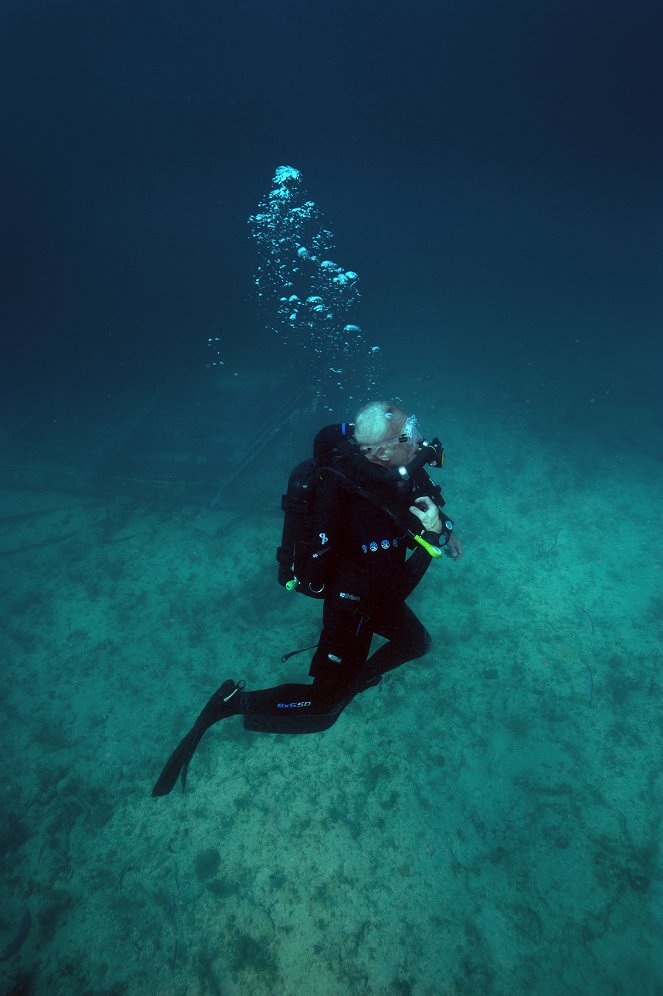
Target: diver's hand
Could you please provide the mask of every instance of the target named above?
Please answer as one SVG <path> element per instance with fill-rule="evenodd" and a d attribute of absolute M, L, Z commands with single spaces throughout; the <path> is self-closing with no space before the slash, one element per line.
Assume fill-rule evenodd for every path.
<path fill-rule="evenodd" d="M 430 531 L 436 533 L 442 532 L 442 524 L 438 508 L 429 496 L 423 496 L 416 499 L 416 504 L 409 507 L 409 511 L 421 521 L 424 531 Z"/>
<path fill-rule="evenodd" d="M 463 548 L 460 539 L 452 532 L 444 549 L 446 554 L 452 559 L 457 560 L 463 556 Z"/>

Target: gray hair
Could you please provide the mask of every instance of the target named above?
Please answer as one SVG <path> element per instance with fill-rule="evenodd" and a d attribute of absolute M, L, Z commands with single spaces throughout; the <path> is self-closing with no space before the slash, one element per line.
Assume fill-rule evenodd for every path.
<path fill-rule="evenodd" d="M 400 421 L 406 418 L 405 414 L 397 405 L 383 401 L 376 401 L 366 405 L 358 412 L 355 422 L 355 438 L 361 447 L 370 447 L 379 444 L 385 440 L 392 438 L 395 434 L 394 424 L 398 425 Z"/>

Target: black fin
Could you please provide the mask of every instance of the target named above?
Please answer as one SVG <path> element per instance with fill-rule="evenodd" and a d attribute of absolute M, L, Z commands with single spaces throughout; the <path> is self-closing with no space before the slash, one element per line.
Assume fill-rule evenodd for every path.
<path fill-rule="evenodd" d="M 244 682 L 236 683 L 232 680 L 226 680 L 208 701 L 198 717 L 193 727 L 173 751 L 165 765 L 152 791 L 152 797 L 169 795 L 181 774 L 182 788 L 185 791 L 189 763 L 205 731 L 212 725 L 222 719 L 240 712 L 239 708 L 233 700 L 235 695 L 243 689 Z"/>
<path fill-rule="evenodd" d="M 200 738 L 193 728 L 177 746 L 168 759 L 152 791 L 152 796 L 157 797 L 169 794 L 175 785 L 182 770 L 186 770 Z M 183 789 L 187 778 L 184 773 L 183 780 Z"/>

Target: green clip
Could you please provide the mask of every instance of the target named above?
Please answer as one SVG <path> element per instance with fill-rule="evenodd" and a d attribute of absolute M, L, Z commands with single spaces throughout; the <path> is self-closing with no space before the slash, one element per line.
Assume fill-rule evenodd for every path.
<path fill-rule="evenodd" d="M 442 551 L 439 547 L 432 544 L 427 541 L 420 535 L 416 535 L 412 538 L 423 547 L 429 554 L 431 558 L 436 559 L 442 557 Z"/>

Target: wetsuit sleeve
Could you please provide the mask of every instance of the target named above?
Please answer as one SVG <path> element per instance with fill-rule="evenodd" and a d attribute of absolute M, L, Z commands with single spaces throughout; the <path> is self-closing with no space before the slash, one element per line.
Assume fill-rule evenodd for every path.
<path fill-rule="evenodd" d="M 411 540 L 408 544 L 413 550 L 403 567 L 403 571 L 396 585 L 395 593 L 399 598 L 406 599 L 420 582 L 431 563 L 431 555 L 419 544 Z M 445 504 L 440 487 L 434 483 L 426 471 L 422 468 L 416 479 L 417 487 L 417 496 L 424 495 L 431 498 L 440 511 L 443 523 L 445 519 L 442 510 Z M 426 532 L 423 537 L 435 545 L 439 545 L 441 537 L 437 533 Z"/>

